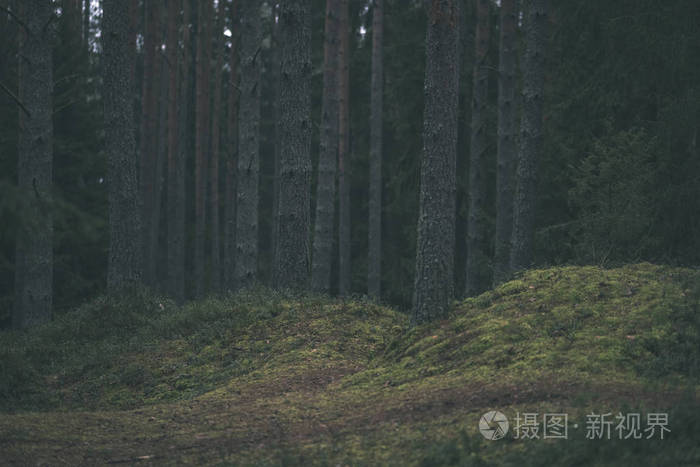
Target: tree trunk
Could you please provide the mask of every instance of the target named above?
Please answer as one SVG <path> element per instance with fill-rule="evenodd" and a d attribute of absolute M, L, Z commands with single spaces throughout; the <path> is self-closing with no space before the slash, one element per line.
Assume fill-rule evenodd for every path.
<path fill-rule="evenodd" d="M 459 2 L 455 0 L 434 0 L 428 7 L 428 19 L 426 45 L 425 90 L 423 148 L 415 282 L 413 305 L 413 323 L 420 323 L 446 315 L 453 295 L 453 278 L 455 227 L 455 194 L 458 92 L 459 88 Z"/>
<path fill-rule="evenodd" d="M 372 57 L 370 127 L 370 162 L 369 213 L 368 264 L 368 295 L 376 299 L 380 299 L 381 291 L 381 267 L 382 205 L 382 176 L 383 96 L 383 57 L 382 53 L 383 41 L 383 0 L 374 0 L 373 4 L 372 23 L 373 36 Z"/>
<path fill-rule="evenodd" d="M 340 7 L 340 0 L 327 0 L 326 5 L 322 109 L 320 143 L 316 200 L 316 213 L 314 230 L 312 268 L 312 289 L 318 292 L 329 292 L 330 281 L 333 247 L 333 225 L 335 213 L 335 198 L 338 139 L 338 71 L 339 27 L 337 13 Z"/>
<path fill-rule="evenodd" d="M 232 30 L 231 45 L 229 59 L 229 65 L 230 73 L 229 77 L 228 98 L 227 138 L 228 142 L 226 169 L 226 183 L 224 204 L 225 208 L 224 223 L 224 288 L 228 290 L 234 287 L 236 231 L 236 177 L 238 142 L 238 97 L 239 93 L 238 86 L 238 49 L 239 27 L 236 10 L 237 2 L 233 0 L 230 11 Z"/>
<path fill-rule="evenodd" d="M 156 2 L 150 0 L 146 5 L 146 16 L 144 46 L 145 51 L 142 88 L 142 107 L 140 141 L 140 175 L 142 243 L 142 261 L 144 282 L 149 286 L 153 286 L 155 282 L 155 253 L 152 249 L 152 239 L 154 224 L 156 181 L 156 168 L 158 156 L 157 140 L 158 116 L 158 100 L 159 90 L 154 84 L 160 82 L 160 56 L 159 52 L 160 36 L 160 10 Z"/>
<path fill-rule="evenodd" d="M 486 118 L 488 99 L 488 54 L 490 35 L 490 0 L 477 0 L 477 18 L 473 80 L 469 175 L 469 210 L 467 232 L 467 252 L 465 296 L 475 296 L 487 289 L 491 282 L 489 278 L 489 261 L 487 251 L 486 226 L 486 167 L 487 161 Z"/>
<path fill-rule="evenodd" d="M 214 32 L 213 41 L 214 52 L 216 57 L 213 78 L 214 82 L 213 109 L 211 124 L 211 154 L 210 187 L 211 199 L 210 203 L 211 221 L 210 233 L 211 237 L 211 290 L 217 294 L 221 289 L 221 265 L 219 213 L 220 209 L 219 188 L 220 133 L 223 58 L 225 49 L 225 43 L 222 39 L 223 35 L 224 2 L 220 0 L 218 6 L 216 28 Z"/>
<path fill-rule="evenodd" d="M 178 21 L 180 2 L 184 7 L 184 23 L 183 47 L 186 52 L 188 45 L 187 37 L 188 11 L 188 1 L 168 0 L 168 23 L 167 44 L 166 48 L 168 60 L 169 83 L 168 106 L 168 164 L 167 221 L 168 225 L 167 260 L 167 289 L 170 295 L 179 303 L 184 302 L 185 234 L 185 174 L 184 153 L 180 145 L 180 132 L 185 132 L 185 125 L 180 125 L 181 117 L 178 113 L 178 105 L 186 106 L 186 99 L 180 100 L 182 93 L 180 81 L 180 66 L 188 64 L 185 58 L 181 63 L 179 59 L 178 34 Z M 187 86 L 184 80 L 183 89 Z"/>
<path fill-rule="evenodd" d="M 535 216 L 536 177 L 537 158 L 541 149 L 542 131 L 542 110 L 544 94 L 544 77 L 547 12 L 547 0 L 528 0 L 525 30 L 526 50 L 523 62 L 523 107 L 520 131 L 520 144 L 516 177 L 517 182 L 514 200 L 514 216 L 510 259 L 511 271 L 517 271 L 525 269 L 532 265 Z"/>
<path fill-rule="evenodd" d="M 281 132 L 280 123 L 280 75 L 282 55 L 280 51 L 282 47 L 282 43 L 280 39 L 280 26 L 279 21 L 272 23 L 272 61 L 271 79 L 274 92 L 273 109 L 275 126 L 274 129 L 274 165 L 273 194 L 272 213 L 273 219 L 271 233 L 271 243 L 273 270 L 273 284 L 277 284 L 274 276 L 276 265 L 279 225 L 279 189 L 280 167 L 280 154 L 282 147 L 282 143 L 280 139 Z M 272 14 L 281 14 L 281 5 L 277 4 L 279 10 Z"/>
<path fill-rule="evenodd" d="M 340 49 L 338 54 L 339 64 L 338 88 L 339 98 L 338 131 L 338 179 L 339 201 L 339 295 L 345 295 L 350 292 L 351 280 L 351 253 L 350 230 L 350 203 L 349 190 L 350 186 L 349 127 L 349 39 L 348 0 L 340 0 Z"/>
<path fill-rule="evenodd" d="M 514 165 L 516 150 L 516 103 L 515 99 L 516 85 L 515 79 L 516 63 L 516 0 L 501 0 L 500 23 L 498 121 L 497 174 L 497 202 L 494 265 L 494 286 L 508 279 L 509 269 L 510 241 L 513 221 Z"/>
<path fill-rule="evenodd" d="M 86 51 L 90 49 L 89 43 L 90 25 L 90 12 L 91 14 L 90 1 L 92 0 L 84 0 L 83 15 L 83 26 L 82 30 L 83 34 L 83 45 Z"/>
<path fill-rule="evenodd" d="M 194 262 L 195 296 L 201 298 L 205 291 L 205 249 L 207 166 L 208 140 L 207 126 L 209 102 L 209 79 L 211 36 L 210 20 L 212 7 L 211 0 L 206 0 L 198 3 L 199 7 L 196 64 L 196 95 L 195 112 L 196 116 L 195 143 L 195 215 Z"/>
<path fill-rule="evenodd" d="M 162 211 L 164 172 L 167 165 L 167 146 L 168 132 L 167 127 L 168 121 L 169 69 L 165 53 L 160 48 L 157 56 L 159 64 L 159 80 L 158 119 L 157 123 L 158 127 L 156 149 L 157 147 L 154 182 L 153 211 L 149 234 L 149 247 L 151 266 L 153 277 L 152 283 L 154 287 L 162 288 L 161 276 L 158 271 L 163 269 L 163 265 L 158 269 L 159 260 L 162 256 L 160 252 L 160 230 L 162 218 Z M 166 11 L 163 7 L 159 13 L 161 18 L 161 25 L 166 25 L 164 15 Z M 163 43 L 162 26 L 159 30 L 159 44 Z M 160 5 L 165 8 L 165 3 Z"/>
<path fill-rule="evenodd" d="M 22 204 L 23 224 L 17 233 L 16 248 L 15 279 L 16 290 L 13 320 L 13 328 L 25 328 L 51 320 L 52 310 L 53 253 L 52 184 L 53 145 L 52 102 L 53 83 L 52 58 L 53 27 L 47 27 L 53 12 L 52 3 L 48 0 L 26 0 L 23 4 L 25 30 L 20 34 L 19 61 L 19 100 L 25 105 L 19 115 L 18 162 L 18 187 Z"/>
<path fill-rule="evenodd" d="M 103 5 L 102 29 L 103 49 L 103 88 L 105 143 L 105 150 L 108 162 L 109 227 L 110 235 L 109 244 L 108 289 L 112 292 L 117 292 L 123 288 L 137 284 L 141 277 L 141 243 L 142 237 L 139 211 L 138 160 L 136 150 L 133 101 L 134 84 L 131 69 L 135 51 L 128 10 L 123 7 L 123 2 L 119 0 L 104 0 Z"/>
<path fill-rule="evenodd" d="M 277 287 L 304 290 L 308 287 L 309 275 L 310 180 L 311 170 L 310 144 L 311 139 L 310 94 L 309 83 L 311 79 L 311 0 L 288 0 L 281 5 L 279 26 L 281 53 L 278 138 L 280 144 L 278 218 L 277 245 L 275 263 L 275 283 Z"/>
<path fill-rule="evenodd" d="M 235 288 L 239 289 L 253 285 L 257 278 L 258 238 L 259 137 L 260 115 L 260 87 L 261 61 L 260 52 L 261 42 L 260 3 L 254 0 L 243 0 L 241 12 L 241 48 L 240 52 L 241 64 L 239 143 L 237 194 Z"/>

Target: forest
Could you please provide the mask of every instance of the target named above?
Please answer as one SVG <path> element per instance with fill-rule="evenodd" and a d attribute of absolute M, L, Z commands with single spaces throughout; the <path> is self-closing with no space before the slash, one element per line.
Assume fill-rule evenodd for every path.
<path fill-rule="evenodd" d="M 700 1 L 679 0 L 0 0 L 0 464 L 97 465 L 118 463 L 224 465 L 694 465 L 700 456 L 700 399 Z M 548 419 L 542 415 L 568 415 L 567 440 L 547 439 Z M 625 415 L 639 415 L 644 435 L 612 436 L 627 428 Z M 607 438 L 590 426 L 594 413 L 611 415 Z"/>

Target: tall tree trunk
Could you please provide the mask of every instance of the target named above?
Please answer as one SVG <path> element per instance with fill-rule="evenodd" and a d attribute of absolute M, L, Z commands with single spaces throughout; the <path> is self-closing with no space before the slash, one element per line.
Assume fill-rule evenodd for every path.
<path fill-rule="evenodd" d="M 212 6 L 211 0 L 198 2 L 199 7 L 196 62 L 196 95 L 195 110 L 196 118 L 195 141 L 195 216 L 194 263 L 195 297 L 203 297 L 205 290 L 205 256 L 206 202 L 208 138 L 207 127 L 209 100 L 209 79 L 210 58 L 209 51 L 211 46 L 210 21 Z"/>
<path fill-rule="evenodd" d="M 372 25 L 373 35 L 371 85 L 370 134 L 370 162 L 369 213 L 368 264 L 368 295 L 376 299 L 380 299 L 381 291 L 381 273 L 382 199 L 382 176 L 383 96 L 383 0 L 373 0 L 373 20 Z"/>
<path fill-rule="evenodd" d="M 459 88 L 459 2 L 455 0 L 434 0 L 428 7 L 428 19 L 426 45 L 425 90 L 423 148 L 415 282 L 413 302 L 413 322 L 420 323 L 446 315 L 453 295 L 453 277 L 455 230 L 455 194 L 458 92 Z"/>
<path fill-rule="evenodd" d="M 20 34 L 19 61 L 19 100 L 25 105 L 19 115 L 18 162 L 18 187 L 22 202 L 23 224 L 17 233 L 16 248 L 15 279 L 16 290 L 13 323 L 14 328 L 25 328 L 51 320 L 52 310 L 53 253 L 52 186 L 53 141 L 52 106 L 53 79 L 52 58 L 53 27 L 47 27 L 54 11 L 51 0 L 26 0 L 23 5 L 25 31 Z"/>
<path fill-rule="evenodd" d="M 528 268 L 532 265 L 535 216 L 536 177 L 537 158 L 541 150 L 542 130 L 542 110 L 544 94 L 544 76 L 547 14 L 547 0 L 529 0 L 526 8 L 527 16 L 524 26 L 525 30 L 526 49 L 523 64 L 523 107 L 520 131 L 520 144 L 516 177 L 516 189 L 514 199 L 514 214 L 510 261 L 511 270 L 516 271 Z"/>
<path fill-rule="evenodd" d="M 279 113 L 279 121 L 277 138 L 280 143 L 277 239 L 278 243 L 275 260 L 275 283 L 277 287 L 303 290 L 307 288 L 309 279 L 310 178 L 311 172 L 310 144 L 311 140 L 310 96 L 309 83 L 311 76 L 311 0 L 288 0 L 282 4 L 279 19 L 281 53 Z"/>
<path fill-rule="evenodd" d="M 141 218 L 139 214 L 138 158 L 136 150 L 133 103 L 134 82 L 130 64 L 134 61 L 135 48 L 130 23 L 129 12 L 120 0 L 104 0 L 102 22 L 103 56 L 103 86 L 105 146 L 108 162 L 107 180 L 109 189 L 109 240 L 108 289 L 113 292 L 137 284 L 141 277 Z"/>
<path fill-rule="evenodd" d="M 339 295 L 345 295 L 350 292 L 351 280 L 351 253 L 350 230 L 350 198 L 349 193 L 350 183 L 349 130 L 349 39 L 348 0 L 340 0 L 340 37 L 338 89 L 339 95 L 338 134 L 338 179 L 339 201 Z"/>
<path fill-rule="evenodd" d="M 156 182 L 156 168 L 158 156 L 157 140 L 158 136 L 158 102 L 159 90 L 155 83 L 160 83 L 160 16 L 161 10 L 156 1 L 147 1 L 146 6 L 146 14 L 144 46 L 145 51 L 143 75 L 141 107 L 142 105 L 140 141 L 140 179 L 142 230 L 142 236 L 143 280 L 148 285 L 153 286 L 155 282 L 155 253 L 152 249 L 151 237 L 153 233 L 154 225 Z"/>
<path fill-rule="evenodd" d="M 241 66 L 239 140 L 237 191 L 236 245 L 235 289 L 247 287 L 253 284 L 257 278 L 258 238 L 259 137 L 260 115 L 260 87 L 261 61 L 260 52 L 261 42 L 260 3 L 254 0 L 242 0 L 241 17 L 241 47 L 240 52 Z"/>
<path fill-rule="evenodd" d="M 335 200 L 338 135 L 338 63 L 339 35 L 338 13 L 340 6 L 340 0 L 327 0 L 325 24 L 323 88 L 321 126 L 316 199 L 316 211 L 313 244 L 312 271 L 312 289 L 318 292 L 329 292 L 333 247 L 333 225 L 335 213 Z"/>
<path fill-rule="evenodd" d="M 273 111 L 275 124 L 274 135 L 274 168 L 273 191 L 273 204 L 272 208 L 273 220 L 271 240 L 273 269 L 273 283 L 277 283 L 274 277 L 277 254 L 279 223 L 279 188 L 280 166 L 280 152 L 282 147 L 282 143 L 280 139 L 281 130 L 280 125 L 280 74 L 282 55 L 280 52 L 282 45 L 280 38 L 280 26 L 279 21 L 273 21 L 272 28 L 272 70 L 271 70 L 274 93 Z M 279 15 L 281 10 L 281 5 L 277 4 L 278 10 L 272 13 Z"/>
<path fill-rule="evenodd" d="M 91 0 L 84 0 L 83 15 L 83 25 L 82 29 L 83 35 L 83 45 L 86 50 L 89 50 L 90 21 L 91 11 L 90 4 Z"/>
<path fill-rule="evenodd" d="M 185 125 L 180 125 L 181 117 L 178 113 L 178 105 L 186 106 L 186 99 L 180 100 L 182 93 L 180 81 L 180 66 L 188 64 L 186 60 L 179 61 L 178 32 L 180 2 L 184 7 L 184 24 L 183 47 L 186 52 L 188 45 L 187 37 L 188 33 L 188 0 L 168 0 L 168 21 L 167 44 L 166 48 L 169 78 L 168 95 L 168 141 L 167 230 L 167 291 L 179 303 L 184 302 L 185 234 L 185 174 L 184 153 L 180 145 L 180 132 L 185 132 Z M 185 89 L 187 80 L 183 80 L 182 89 Z"/>
<path fill-rule="evenodd" d="M 516 85 L 515 81 L 516 59 L 516 0 L 501 0 L 500 21 L 498 119 L 497 175 L 497 202 L 494 265 L 494 284 L 498 284 L 507 279 L 509 272 L 510 241 L 513 221 L 514 165 L 516 150 L 516 103 L 515 99 Z"/>
<path fill-rule="evenodd" d="M 236 203 L 236 178 L 238 143 L 238 49 L 239 29 L 238 18 L 236 9 L 237 1 L 233 0 L 230 6 L 230 12 L 232 33 L 229 60 L 228 113 L 227 120 L 227 142 L 226 181 L 224 207 L 225 207 L 224 224 L 224 288 L 228 290 L 233 288 L 234 284 L 235 263 Z"/>
<path fill-rule="evenodd" d="M 164 177 L 167 164 L 167 148 L 168 132 L 167 127 L 168 121 L 169 69 L 165 53 L 160 48 L 158 53 L 159 71 L 159 90 L 157 131 L 155 172 L 154 177 L 154 190 L 152 219 L 149 234 L 149 251 L 153 278 L 152 283 L 154 287 L 162 287 L 161 277 L 158 271 L 163 269 L 163 265 L 158 269 L 159 260 L 162 256 L 160 252 L 160 230 L 162 218 L 162 208 Z M 161 1 L 161 26 L 166 25 L 164 14 L 166 5 Z M 163 43 L 162 26 L 159 31 L 159 44 Z"/>
<path fill-rule="evenodd" d="M 224 3 L 220 0 L 218 6 L 216 27 L 213 36 L 214 53 L 216 58 L 213 76 L 213 110 L 211 124 L 211 167 L 209 172 L 210 176 L 210 201 L 211 223 L 210 229 L 211 239 L 211 290 L 217 294 L 221 289 L 221 271 L 220 230 L 219 214 L 220 210 L 219 187 L 220 136 L 221 103 L 223 58 L 225 49 L 225 43 L 222 39 L 223 35 L 224 15 L 225 10 Z"/>
<path fill-rule="evenodd" d="M 471 131 L 469 169 L 469 208 L 467 232 L 467 252 L 465 296 L 474 296 L 486 290 L 490 284 L 489 275 L 489 261 L 487 251 L 486 226 L 486 167 L 487 161 L 486 118 L 488 99 L 488 53 L 490 37 L 490 0 L 477 0 L 477 24 L 476 28 L 471 117 Z"/>

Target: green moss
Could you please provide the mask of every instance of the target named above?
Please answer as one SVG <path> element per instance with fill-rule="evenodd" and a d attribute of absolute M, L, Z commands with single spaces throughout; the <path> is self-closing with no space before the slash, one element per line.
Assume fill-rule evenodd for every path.
<path fill-rule="evenodd" d="M 694 271 L 643 264 L 608 270 L 592 267 L 570 267 L 533 270 L 477 298 L 457 302 L 449 319 L 411 329 L 404 315 L 362 300 L 332 300 L 318 296 L 290 297 L 262 289 L 235 296 L 188 304 L 182 307 L 142 292 L 125 299 L 102 298 L 32 332 L 0 334 L 0 441 L 2 458 L 41 463 L 75 463 L 138 462 L 143 455 L 156 462 L 232 465 L 302 465 L 315 464 L 390 465 L 495 464 L 532 455 L 551 460 L 551 452 L 574 458 L 557 447 L 524 446 L 515 442 L 486 445 L 476 430 L 476 420 L 487 409 L 531 411 L 559 410 L 584 418 L 586 411 L 631 406 L 660 410 L 676 406 L 684 389 L 689 388 L 689 407 L 697 407 L 700 342 L 700 275 Z M 574 444 L 571 452 L 595 463 L 601 453 L 592 453 L 582 444 Z M 683 450 L 685 440 L 672 445 Z"/>

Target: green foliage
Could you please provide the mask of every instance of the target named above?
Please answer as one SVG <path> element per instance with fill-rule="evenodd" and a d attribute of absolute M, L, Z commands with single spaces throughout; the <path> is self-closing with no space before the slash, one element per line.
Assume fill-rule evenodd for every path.
<path fill-rule="evenodd" d="M 655 141 L 647 136 L 643 129 L 633 129 L 595 140 L 590 153 L 576 168 L 575 185 L 570 192 L 570 199 L 577 212 L 578 232 L 577 247 L 580 259 L 602 265 L 608 261 L 623 261 L 644 256 L 653 244 L 650 234 L 655 215 L 654 208 L 654 156 L 656 152 Z"/>

